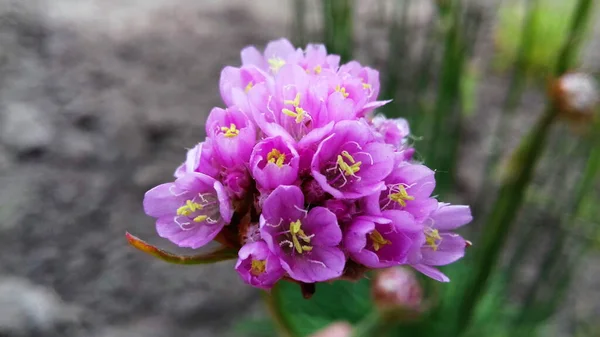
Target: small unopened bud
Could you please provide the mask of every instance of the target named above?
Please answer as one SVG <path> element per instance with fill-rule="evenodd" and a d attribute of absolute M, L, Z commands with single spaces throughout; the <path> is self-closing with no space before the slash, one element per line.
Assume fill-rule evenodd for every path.
<path fill-rule="evenodd" d="M 600 93 L 597 84 L 592 76 L 584 73 L 567 73 L 553 82 L 551 94 L 557 105 L 562 116 L 576 122 L 586 122 L 592 120 L 594 116 L 594 112 L 600 102 Z"/>
<path fill-rule="evenodd" d="M 407 313 L 418 314 L 422 306 L 423 298 L 423 294 L 422 289 L 413 271 L 404 267 L 394 267 L 378 271 L 375 277 L 372 290 L 375 303 L 380 309 L 385 310 Z"/>

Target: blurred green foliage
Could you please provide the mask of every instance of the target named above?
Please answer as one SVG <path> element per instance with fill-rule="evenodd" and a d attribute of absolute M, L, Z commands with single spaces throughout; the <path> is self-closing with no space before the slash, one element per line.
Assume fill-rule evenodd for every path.
<path fill-rule="evenodd" d="M 577 3 L 576 1 L 552 0 L 530 0 L 530 2 L 537 2 L 536 9 L 532 12 L 531 23 L 532 36 L 528 41 L 529 52 L 524 61 L 524 72 L 529 76 L 544 79 L 551 74 L 562 44 L 569 31 L 570 19 L 565 13 L 572 13 Z M 498 15 L 498 20 L 494 38 L 496 49 L 494 64 L 499 71 L 506 71 L 511 69 L 518 58 L 521 32 L 528 13 L 527 1 L 508 0 L 502 2 Z"/>
<path fill-rule="evenodd" d="M 354 336 L 476 337 L 551 336 L 553 332 L 546 322 L 560 309 L 578 267 L 589 250 L 600 246 L 600 178 L 600 125 L 588 119 L 582 128 L 588 132 L 576 133 L 563 117 L 555 97 L 548 97 L 545 108 L 528 113 L 539 117 L 536 122 L 526 124 L 529 129 L 509 156 L 506 146 L 516 135 L 511 129 L 527 120 L 515 114 L 527 89 L 548 94 L 544 83 L 537 82 L 532 88 L 525 85 L 528 78 L 555 79 L 578 65 L 578 55 L 585 41 L 594 9 L 592 0 L 506 0 L 501 5 L 493 31 L 496 52 L 490 61 L 501 74 L 509 75 L 501 108 L 497 113 L 498 125 L 490 130 L 492 145 L 485 160 L 480 191 L 470 198 L 456 195 L 455 175 L 464 125 L 477 119 L 493 117 L 486 106 L 479 108 L 479 85 L 488 75 L 474 62 L 477 40 L 489 38 L 479 36 L 483 22 L 481 8 L 467 1 L 454 0 L 434 1 L 436 11 L 425 29 L 414 29 L 407 23 L 409 10 L 418 0 L 395 1 L 388 28 L 389 51 L 387 68 L 382 71 L 382 96 L 395 100 L 383 110 L 388 116 L 408 118 L 411 125 L 419 158 L 438 171 L 437 193 L 445 198 L 458 199 L 474 205 L 475 221 L 467 233 L 475 244 L 465 260 L 443 269 L 454 280 L 446 285 L 423 279 L 430 306 L 418 321 L 377 321 L 368 278 L 356 283 L 340 281 L 329 284 L 318 284 L 315 296 L 305 301 L 297 284 L 280 282 L 266 299 L 280 332 L 292 336 L 307 336 L 335 321 L 344 320 L 360 327 Z M 324 39 L 330 52 L 341 54 L 346 61 L 352 56 L 353 29 L 361 23 L 354 22 L 353 8 L 357 4 L 351 0 L 323 0 Z M 400 51 L 410 48 L 411 34 L 419 34 L 425 41 L 417 58 L 398 57 Z M 581 321 L 576 336 L 597 336 L 598 327 Z M 249 322 L 243 329 L 247 336 L 259 335 Z M 533 276 L 528 280 L 520 279 L 523 269 Z M 270 336 L 275 326 L 269 326 L 262 336 Z M 504 172 L 499 179 L 490 172 Z M 296 10 L 306 11 L 305 6 L 296 6 Z M 387 12 L 375 8 L 382 16 Z"/>

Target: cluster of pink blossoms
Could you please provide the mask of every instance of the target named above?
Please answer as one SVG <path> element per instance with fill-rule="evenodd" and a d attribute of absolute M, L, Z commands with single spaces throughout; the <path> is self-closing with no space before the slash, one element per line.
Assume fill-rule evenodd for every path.
<path fill-rule="evenodd" d="M 406 264 L 439 281 L 448 281 L 447 277 L 434 267 L 451 263 L 463 257 L 467 241 L 451 231 L 473 220 L 469 208 L 439 202 L 432 195 L 435 186 L 434 171 L 412 160 L 413 150 L 407 142 L 409 128 L 405 120 L 373 116 L 373 111 L 389 101 L 378 101 L 379 73 L 354 61 L 341 65 L 339 56 L 327 54 L 324 45 L 308 45 L 305 50 L 296 49 L 285 39 L 269 42 L 263 54 L 251 46 L 241 51 L 242 67 L 224 67 L 220 80 L 220 93 L 227 108 L 213 108 L 206 123 L 206 140 L 187 152 L 187 160 L 175 171 L 176 181 L 157 186 L 146 193 L 144 201 L 145 212 L 155 218 L 158 234 L 181 247 L 199 248 L 214 240 L 239 250 L 239 258 L 235 268 L 244 281 L 254 286 L 267 289 L 283 278 L 308 283 L 327 281 L 347 276 L 350 268 L 376 269 Z"/>

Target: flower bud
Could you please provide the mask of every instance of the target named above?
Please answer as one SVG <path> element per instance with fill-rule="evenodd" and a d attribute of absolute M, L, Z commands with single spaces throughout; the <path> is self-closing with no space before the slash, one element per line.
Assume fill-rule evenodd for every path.
<path fill-rule="evenodd" d="M 422 289 L 414 273 L 410 269 L 403 267 L 393 267 L 377 272 L 373 283 L 372 292 L 376 305 L 381 309 L 387 311 L 389 310 L 400 311 L 404 313 L 413 313 L 409 317 L 416 315 L 420 310 L 422 306 L 423 295 Z"/>
<path fill-rule="evenodd" d="M 562 116 L 574 122 L 587 122 L 593 119 L 595 110 L 600 102 L 600 94 L 597 84 L 592 76 L 584 73 L 567 73 L 554 81 L 551 90 L 551 95 L 557 105 Z"/>

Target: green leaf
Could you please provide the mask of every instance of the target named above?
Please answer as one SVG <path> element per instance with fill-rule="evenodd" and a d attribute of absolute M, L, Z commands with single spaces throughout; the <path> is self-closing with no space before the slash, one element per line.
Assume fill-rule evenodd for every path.
<path fill-rule="evenodd" d="M 241 321 L 234 326 L 234 336 L 255 337 L 278 337 L 276 328 L 273 323 L 273 321 L 266 318 L 255 318 L 253 319 L 246 319 Z"/>
<path fill-rule="evenodd" d="M 291 336 L 308 336 L 334 322 L 344 321 L 354 324 L 360 321 L 374 310 L 370 292 L 370 281 L 365 278 L 357 282 L 339 281 L 328 284 L 318 284 L 314 295 L 309 299 L 304 299 L 298 285 L 290 282 L 279 282 L 272 291 L 271 295 L 267 300 L 273 313 L 277 318 L 282 328 Z"/>
<path fill-rule="evenodd" d="M 126 233 L 126 237 L 129 243 L 135 248 L 143 252 L 170 263 L 177 264 L 193 265 L 194 264 L 208 264 L 237 258 L 237 251 L 233 249 L 225 247 L 221 247 L 211 252 L 197 255 L 179 255 L 160 249 L 155 246 L 148 243 L 129 233 Z"/>

